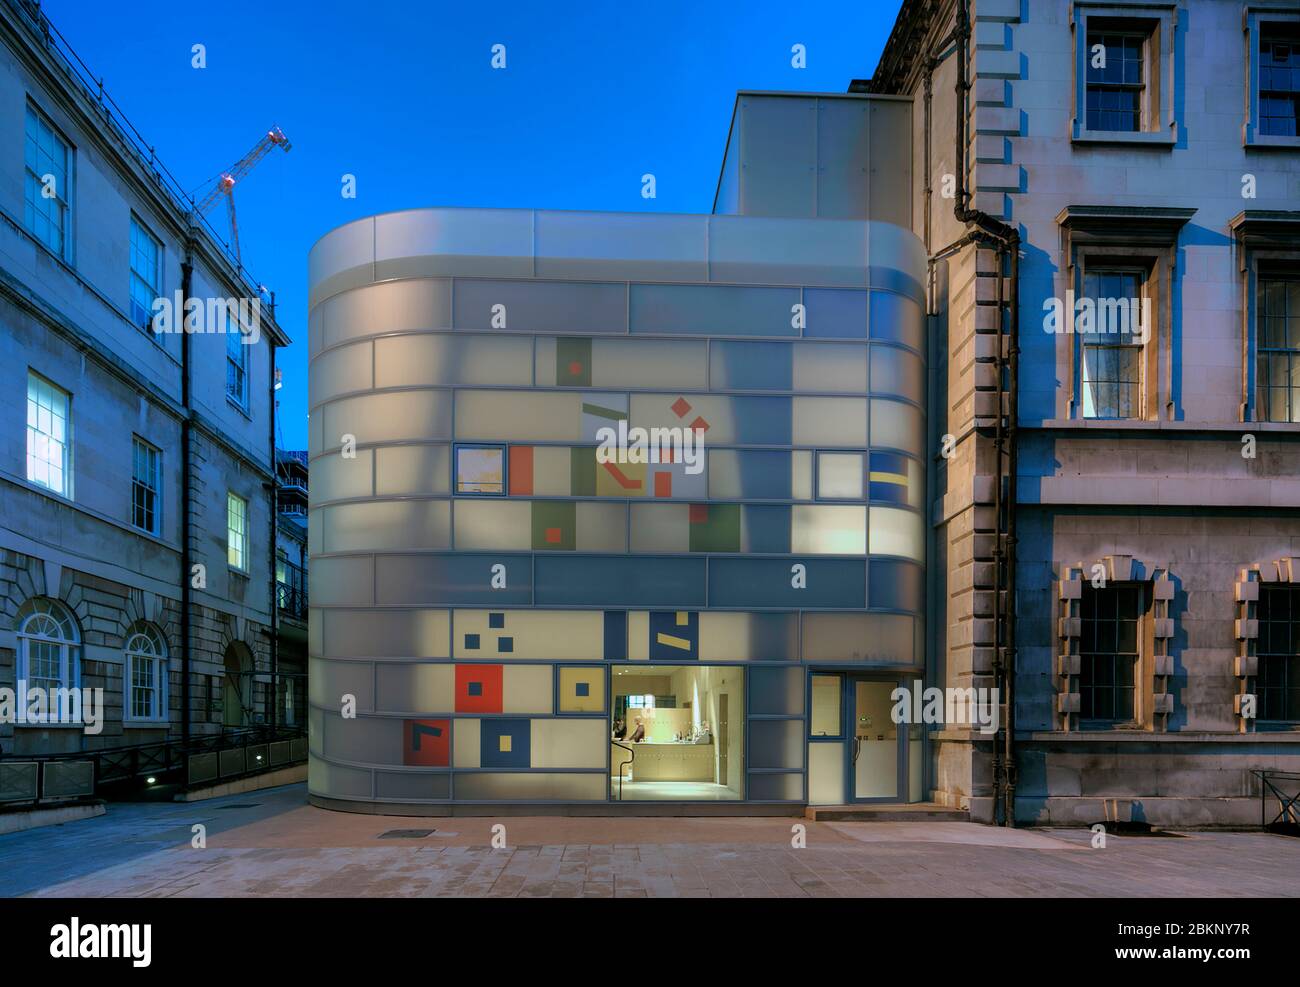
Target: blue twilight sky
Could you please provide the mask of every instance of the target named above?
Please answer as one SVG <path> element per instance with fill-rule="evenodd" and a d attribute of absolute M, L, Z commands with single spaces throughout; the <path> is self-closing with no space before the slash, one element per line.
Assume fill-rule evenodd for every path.
<path fill-rule="evenodd" d="M 386 0 L 226 0 L 220 2 L 44 0 L 44 10 L 185 187 L 192 191 L 240 158 L 273 123 L 281 126 L 293 144 L 290 154 L 274 151 L 236 191 L 242 254 L 254 277 L 276 291 L 279 321 L 295 343 L 282 353 L 281 444 L 305 449 L 307 441 L 306 256 L 314 241 L 336 225 L 376 212 L 432 205 L 683 212 L 710 212 L 736 89 L 844 92 L 852 78 L 871 75 L 899 8 L 899 0 L 821 3 L 766 0 L 619 2 L 425 2 Z M 657 200 L 641 199 L 640 175 L 650 172 L 657 178 Z M 491 69 L 491 47 L 506 45 L 507 69 Z M 191 47 L 206 45 L 207 68 L 191 68 Z M 356 199 L 340 196 L 344 173 L 357 176 Z M 806 46 L 807 68 L 791 67 L 791 47 Z M 215 228 L 225 231 L 224 207 L 212 214 Z"/>

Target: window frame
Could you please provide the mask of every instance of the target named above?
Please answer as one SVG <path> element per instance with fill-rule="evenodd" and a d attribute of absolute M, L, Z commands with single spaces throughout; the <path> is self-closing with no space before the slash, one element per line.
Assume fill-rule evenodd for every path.
<path fill-rule="evenodd" d="M 1275 9 L 1250 6 L 1244 11 L 1243 22 L 1245 61 L 1246 111 L 1242 126 L 1242 142 L 1244 147 L 1293 149 L 1300 148 L 1300 125 L 1295 136 L 1265 134 L 1260 132 L 1262 117 L 1260 103 L 1260 71 L 1262 58 L 1261 43 L 1269 25 L 1284 25 L 1300 33 L 1300 6 Z"/>
<path fill-rule="evenodd" d="M 152 330 L 153 302 L 163 296 L 164 247 L 161 240 L 133 209 L 130 215 L 130 230 L 128 274 L 128 312 L 132 320 L 158 344 L 162 345 L 162 334 Z M 148 282 L 142 273 L 136 268 L 137 238 L 145 238 L 155 250 L 153 280 Z M 137 322 L 135 290 L 138 282 L 147 288 L 151 295 L 149 310 L 142 322 Z"/>
<path fill-rule="evenodd" d="M 29 367 L 28 371 L 27 418 L 25 433 L 27 444 L 25 476 L 28 482 L 51 494 L 69 500 L 73 500 L 73 431 L 72 394 Z M 48 441 L 52 440 L 52 433 L 41 432 L 38 425 L 33 425 L 31 420 L 32 388 L 34 382 L 51 390 L 57 395 L 63 395 L 63 407 L 64 437 L 60 443 L 62 451 L 60 468 L 63 478 L 61 490 L 34 477 L 32 468 L 33 454 L 31 450 L 33 432 L 44 435 Z M 50 464 L 48 459 L 43 459 L 47 472 Z M 49 411 L 53 417 L 54 408 L 50 406 Z M 39 396 L 36 403 L 39 409 Z"/>
<path fill-rule="evenodd" d="M 451 467 L 452 471 L 451 488 L 453 496 L 460 497 L 489 498 L 506 498 L 509 494 L 509 445 L 505 443 L 452 443 Z M 500 492 L 465 490 L 460 490 L 460 468 L 459 459 L 461 450 L 481 450 L 498 451 L 501 456 L 501 488 Z"/>
<path fill-rule="evenodd" d="M 1259 627 L 1258 643 L 1266 639 L 1264 623 L 1289 623 L 1292 653 L 1286 654 L 1271 652 L 1265 653 L 1258 644 L 1256 649 L 1257 669 L 1255 680 L 1255 690 L 1258 697 L 1258 715 L 1256 721 L 1257 726 L 1266 729 L 1292 729 L 1300 724 L 1300 705 L 1292 708 L 1286 696 L 1288 689 L 1282 686 L 1278 691 L 1282 692 L 1283 712 L 1292 715 L 1280 717 L 1265 717 L 1265 688 L 1262 684 L 1263 672 L 1266 661 L 1294 662 L 1294 668 L 1289 668 L 1284 664 L 1284 677 L 1289 679 L 1292 674 L 1300 676 L 1300 584 L 1290 583 L 1265 583 L 1261 582 L 1255 612 Z M 1281 620 L 1263 615 L 1265 597 L 1272 594 L 1290 594 L 1290 613 Z"/>
<path fill-rule="evenodd" d="M 1175 92 L 1179 67 L 1176 5 L 1171 2 L 1134 7 L 1114 4 L 1074 2 L 1071 9 L 1074 110 L 1070 125 L 1070 138 L 1074 143 L 1131 144 L 1171 149 L 1178 143 L 1181 129 Z M 1141 112 L 1140 129 L 1136 131 L 1108 131 L 1089 128 L 1087 124 L 1088 71 L 1091 55 L 1088 42 L 1090 34 L 1143 36 L 1143 95 L 1139 102 Z"/>
<path fill-rule="evenodd" d="M 71 610 L 61 601 L 47 597 L 32 597 L 20 609 L 16 621 L 15 682 L 24 681 L 31 689 L 31 646 L 33 642 L 53 645 L 59 649 L 59 678 L 40 681 L 57 681 L 55 688 L 73 690 L 81 688 L 83 648 L 81 631 Z M 65 727 L 82 728 L 84 721 L 63 721 L 61 706 L 58 711 L 48 710 L 50 718 L 46 723 L 20 725 L 40 728 Z M 40 618 L 63 626 L 69 633 L 54 635 L 33 632 L 30 628 Z"/>
<path fill-rule="evenodd" d="M 1103 587 L 1094 587 L 1085 578 L 1082 589 L 1082 594 L 1117 592 L 1127 589 L 1135 594 L 1135 622 L 1134 635 L 1135 649 L 1131 666 L 1132 716 L 1125 718 L 1103 718 L 1085 716 L 1085 694 L 1099 686 L 1085 687 L 1089 656 L 1120 657 L 1119 653 L 1085 651 L 1082 626 L 1089 621 L 1099 619 L 1084 616 L 1082 596 L 1080 600 L 1079 620 L 1081 624 L 1078 649 L 1079 661 L 1078 689 L 1080 698 L 1077 722 L 1079 730 L 1095 731 L 1144 729 L 1151 710 L 1148 658 L 1153 652 L 1150 639 L 1153 629 L 1149 613 L 1151 597 L 1144 582 L 1129 580 L 1109 580 Z"/>
<path fill-rule="evenodd" d="M 130 627 L 123 646 L 124 663 L 123 668 L 123 723 L 140 724 L 165 724 L 169 722 L 169 698 L 168 687 L 169 668 L 168 651 L 165 639 L 157 627 L 143 621 Z M 154 676 L 152 711 L 146 715 L 136 714 L 135 709 L 135 669 L 139 663 L 151 664 Z M 133 649 L 131 645 L 143 639 L 156 646 L 156 650 Z"/>
<path fill-rule="evenodd" d="M 162 449 L 133 433 L 132 441 L 131 523 L 136 529 L 157 537 L 161 536 L 163 507 L 162 468 Z M 153 454 L 153 488 L 143 487 L 153 493 L 153 504 L 151 508 L 154 523 L 152 528 L 141 525 L 137 520 L 137 510 L 136 489 L 144 486 L 136 472 L 140 449 Z"/>
<path fill-rule="evenodd" d="M 1143 342 L 1134 342 L 1131 333 L 1128 342 L 1098 342 L 1087 334 L 1076 331 L 1077 340 L 1080 406 L 1079 418 L 1090 421 L 1130 421 L 1146 419 L 1147 403 L 1146 398 L 1149 376 L 1147 344 L 1151 342 L 1150 338 Z M 1085 410 L 1089 398 L 1088 363 L 1087 356 L 1090 347 L 1103 350 L 1136 351 L 1137 379 L 1131 383 L 1135 393 L 1129 404 L 1134 413 L 1126 415 L 1104 415 L 1096 413 L 1097 398 L 1093 398 L 1094 414 L 1088 415 Z M 1077 297 L 1100 299 L 1088 294 L 1087 287 L 1090 279 L 1108 276 L 1136 277 L 1139 300 L 1146 301 L 1151 300 L 1148 292 L 1151 269 L 1139 263 L 1125 263 L 1122 258 L 1113 264 L 1103 263 L 1098 256 L 1095 263 L 1085 263 L 1081 275 L 1081 284 L 1085 290 Z M 1112 383 L 1128 386 L 1128 381 L 1094 382 L 1094 386 L 1098 383 Z M 1100 317 L 1100 305 L 1096 305 L 1095 314 Z"/>
<path fill-rule="evenodd" d="M 76 161 L 76 146 L 30 96 L 26 101 L 26 111 L 24 117 L 24 216 L 23 229 L 48 252 L 70 266 L 74 263 L 74 217 Z M 61 248 L 57 250 L 38 234 L 34 226 L 27 223 L 29 179 L 43 187 L 42 175 L 38 175 L 28 164 L 26 150 L 27 141 L 31 138 L 27 128 L 29 116 L 50 131 L 52 139 L 62 145 L 65 158 L 65 188 L 62 193 L 56 186 L 55 201 L 60 204 Z"/>
<path fill-rule="evenodd" d="M 233 318 L 229 307 L 224 307 L 224 314 L 226 342 L 225 365 L 226 373 L 225 392 L 227 401 L 245 414 L 249 414 L 251 386 L 248 353 L 249 345 L 244 342 L 246 335 L 240 330 L 237 319 Z M 236 371 L 240 387 L 239 393 L 232 391 L 231 384 L 232 369 Z M 239 353 L 239 361 L 233 360 L 232 353 Z"/>
<path fill-rule="evenodd" d="M 227 566 L 232 571 L 246 576 L 250 573 L 249 562 L 249 500 L 228 489 L 227 494 Z M 241 504 L 242 530 L 237 530 L 232 524 L 232 506 L 236 503 Z M 236 547 L 231 541 L 237 535 L 239 539 L 238 548 L 241 561 L 237 564 L 231 560 L 232 549 Z"/>
<path fill-rule="evenodd" d="M 1260 310 L 1266 284 L 1271 282 L 1286 285 L 1295 284 L 1300 293 L 1300 267 L 1266 265 L 1257 267 L 1250 278 L 1252 293 L 1250 304 L 1252 319 L 1252 356 L 1249 366 L 1249 401 L 1252 420 L 1262 423 L 1285 424 L 1300 424 L 1300 383 L 1281 390 L 1290 394 L 1288 400 L 1290 417 L 1262 416 L 1261 409 L 1266 403 L 1261 397 L 1260 376 L 1264 356 L 1271 354 L 1288 356 L 1300 377 L 1300 303 L 1293 314 L 1288 311 L 1285 320 L 1295 324 L 1296 346 L 1264 346 L 1264 334 L 1261 330 L 1261 320 L 1266 317 Z"/>

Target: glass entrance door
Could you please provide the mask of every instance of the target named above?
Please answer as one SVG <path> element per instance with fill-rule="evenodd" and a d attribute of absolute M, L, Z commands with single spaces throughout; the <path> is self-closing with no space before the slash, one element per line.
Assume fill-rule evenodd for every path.
<path fill-rule="evenodd" d="M 849 753 L 849 781 L 848 790 L 852 801 L 884 801 L 899 800 L 905 791 L 902 782 L 905 759 L 906 730 L 894 721 L 891 712 L 895 704 L 891 696 L 900 683 L 896 680 L 850 676 L 845 698 Z"/>

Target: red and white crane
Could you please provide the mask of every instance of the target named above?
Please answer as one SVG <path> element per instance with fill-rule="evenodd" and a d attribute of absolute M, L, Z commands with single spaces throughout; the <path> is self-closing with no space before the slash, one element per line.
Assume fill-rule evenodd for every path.
<path fill-rule="evenodd" d="M 223 195 L 226 199 L 231 231 L 231 241 L 237 262 L 242 265 L 240 251 L 236 213 L 233 195 L 234 186 L 248 174 L 258 162 L 277 146 L 288 152 L 292 146 L 279 126 L 274 126 L 256 143 L 253 148 L 229 169 L 217 176 L 212 186 L 202 198 L 196 201 L 194 208 L 197 216 L 204 216 Z"/>

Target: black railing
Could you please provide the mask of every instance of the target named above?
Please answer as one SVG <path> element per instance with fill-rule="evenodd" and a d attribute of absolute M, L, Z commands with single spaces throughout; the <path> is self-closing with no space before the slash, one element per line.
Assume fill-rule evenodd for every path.
<path fill-rule="evenodd" d="M 1261 823 L 1262 828 L 1294 833 L 1300 830 L 1300 774 L 1269 770 L 1251 770 L 1260 781 Z M 1275 800 L 1277 812 L 1272 819 L 1268 818 L 1268 804 L 1270 797 Z"/>
<path fill-rule="evenodd" d="M 279 610 L 298 619 L 307 619 L 307 572 L 303 568 L 288 562 L 280 561 L 277 564 L 277 605 Z"/>
<path fill-rule="evenodd" d="M 0 754 L 0 776 L 6 767 L 37 765 L 41 779 L 40 792 L 33 791 L 30 798 L 9 798 L 8 802 L 41 802 L 49 800 L 117 794 L 139 786 L 142 779 L 146 785 L 167 784 L 198 788 L 210 779 L 195 775 L 196 758 L 219 763 L 210 780 L 226 781 L 300 763 L 306 759 L 306 730 L 302 727 L 252 726 L 192 737 L 189 741 L 171 739 L 152 743 L 51 754 Z M 90 776 L 79 783 L 80 790 L 50 790 L 51 766 L 90 765 Z"/>
<path fill-rule="evenodd" d="M 635 750 L 632 746 L 621 743 L 617 741 L 612 741 L 613 746 L 618 747 L 627 752 L 631 756 L 626 760 L 621 762 L 618 766 L 618 779 L 619 783 L 618 792 L 618 797 L 621 802 L 622 798 L 622 788 L 624 777 L 623 769 L 633 764 L 635 757 Z"/>

